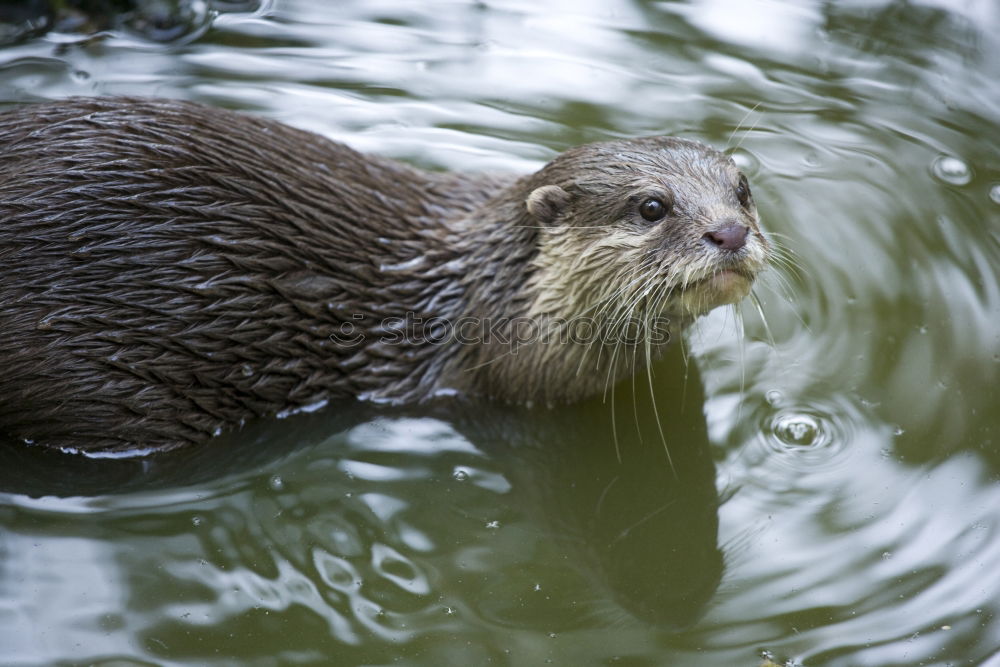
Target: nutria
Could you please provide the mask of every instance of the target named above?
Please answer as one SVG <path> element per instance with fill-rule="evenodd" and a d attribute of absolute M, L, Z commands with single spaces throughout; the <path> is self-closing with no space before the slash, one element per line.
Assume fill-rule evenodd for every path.
<path fill-rule="evenodd" d="M 0 111 L 0 429 L 20 439 L 69 450 L 141 452 L 197 443 L 251 418 L 311 407 L 335 396 L 408 403 L 451 392 L 515 402 L 559 403 L 595 394 L 647 363 L 682 327 L 711 308 L 743 298 L 770 255 L 748 184 L 730 158 L 697 142 L 662 136 L 573 147 L 533 174 L 518 176 L 428 172 L 260 118 L 181 101 L 116 98 L 61 100 Z"/>

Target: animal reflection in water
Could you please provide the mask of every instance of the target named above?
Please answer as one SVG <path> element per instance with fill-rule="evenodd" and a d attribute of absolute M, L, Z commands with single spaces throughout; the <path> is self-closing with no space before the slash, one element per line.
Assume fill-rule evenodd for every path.
<path fill-rule="evenodd" d="M 490 549 L 487 590 L 470 593 L 467 602 L 485 616 L 506 624 L 526 623 L 521 605 L 505 573 L 531 567 L 534 550 L 524 551 L 520 540 L 507 540 L 508 551 L 500 552 L 502 539 L 477 542 L 476 533 L 510 502 L 523 519 L 516 522 L 526 541 L 555 551 L 578 580 L 570 596 L 553 596 L 546 620 L 574 618 L 580 623 L 601 623 L 631 615 L 663 628 L 681 628 L 698 619 L 722 579 L 723 559 L 717 544 L 718 525 L 715 474 L 694 372 L 687 379 L 686 402 L 679 391 L 659 398 L 663 437 L 644 390 L 634 398 L 620 386 L 614 410 L 635 417 L 612 424 L 610 407 L 598 400 L 552 410 L 443 402 L 419 408 L 383 408 L 355 402 L 334 405 L 318 413 L 258 422 L 203 446 L 145 458 L 95 460 L 38 448 L 0 447 L 0 489 L 33 495 L 141 494 L 146 499 L 164 493 L 164 508 L 143 506 L 143 517 L 159 515 L 166 526 L 173 511 L 183 513 L 184 539 L 189 539 L 189 512 L 222 511 L 256 537 L 251 547 L 265 563 L 276 551 L 305 571 L 312 570 L 308 546 L 300 538 L 335 519 L 345 531 L 364 535 L 379 529 L 370 511 L 355 506 L 366 494 L 400 498 L 415 514 L 439 517 L 467 516 L 434 550 Z M 501 475 L 511 487 L 499 496 L 487 492 L 465 499 L 441 490 L 453 481 L 447 452 L 435 452 L 433 442 L 415 442 L 404 435 L 413 423 L 452 435 L 475 465 Z M 384 466 L 428 470 L 431 477 L 402 482 L 344 477 L 344 462 L 359 458 Z M 400 428 L 401 445 L 387 452 L 364 438 Z M 175 508 L 172 494 L 179 488 L 185 497 L 216 497 L 211 511 L 196 503 Z M 343 545 L 329 541 L 321 547 L 338 558 L 369 560 L 371 556 L 343 553 Z M 218 544 L 204 542 L 205 558 L 217 558 Z M 226 488 L 255 489 L 252 493 L 219 494 Z M 290 480 L 279 493 L 270 481 L 274 478 Z M 280 517 L 260 527 L 264 514 Z M 436 518 L 426 532 L 443 529 Z M 428 557 L 423 553 L 411 553 L 414 562 Z M 117 504 L 127 508 L 131 502 L 125 496 Z M 163 589 L 186 584 L 180 579 Z"/>

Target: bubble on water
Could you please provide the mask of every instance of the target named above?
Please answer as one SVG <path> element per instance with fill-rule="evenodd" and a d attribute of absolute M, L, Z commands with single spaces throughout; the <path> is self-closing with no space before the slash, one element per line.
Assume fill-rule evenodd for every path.
<path fill-rule="evenodd" d="M 999 205 L 1000 205 L 1000 183 L 993 185 L 990 189 L 989 194 L 990 200 Z"/>
<path fill-rule="evenodd" d="M 783 397 L 782 393 L 778 390 L 770 390 L 765 393 L 765 398 L 768 404 L 773 407 L 779 405 Z"/>
<path fill-rule="evenodd" d="M 83 82 L 89 80 L 91 76 L 89 72 L 82 70 L 76 70 L 72 72 L 72 76 L 76 81 Z"/>
<path fill-rule="evenodd" d="M 500 526 L 500 522 L 496 520 L 492 520 L 488 522 L 487 521 L 486 528 L 491 529 L 498 529 Z"/>
<path fill-rule="evenodd" d="M 785 414 L 777 416 L 773 424 L 773 432 L 785 445 L 806 446 L 811 446 L 817 443 L 820 433 L 820 426 L 818 422 L 813 416 L 805 414 Z"/>
<path fill-rule="evenodd" d="M 272 475 L 269 479 L 268 485 L 272 490 L 277 491 L 282 491 L 284 488 L 284 482 L 279 475 Z"/>
<path fill-rule="evenodd" d="M 204 521 L 203 517 L 199 516 L 200 515 L 196 515 L 191 518 L 191 522 L 194 527 L 198 527 L 202 525 Z"/>
<path fill-rule="evenodd" d="M 249 377 L 253 375 L 253 371 L 252 367 L 248 364 L 245 363 L 241 365 L 240 370 L 244 377 Z"/>
<path fill-rule="evenodd" d="M 467 471 L 461 468 L 457 468 L 452 472 L 452 478 L 456 481 L 461 482 L 468 481 L 469 475 Z"/>
<path fill-rule="evenodd" d="M 934 176 L 945 183 L 958 186 L 962 186 L 968 184 L 972 178 L 972 170 L 965 162 L 957 158 L 948 156 L 939 156 L 934 162 L 932 166 L 932 172 Z"/>

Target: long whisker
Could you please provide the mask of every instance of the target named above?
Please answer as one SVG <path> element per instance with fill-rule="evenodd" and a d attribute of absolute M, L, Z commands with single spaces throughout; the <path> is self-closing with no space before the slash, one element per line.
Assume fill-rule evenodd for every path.
<path fill-rule="evenodd" d="M 636 277 L 625 284 L 617 288 L 610 294 L 601 298 L 580 313 L 577 318 L 583 317 L 591 311 L 597 309 L 605 310 L 615 304 L 617 298 L 641 282 L 650 278 L 652 274 L 643 274 Z M 465 372 L 473 371 L 490 365 L 502 360 L 508 356 L 515 353 L 517 349 L 512 346 L 510 350 L 487 361 L 464 369 Z M 559 328 L 553 330 L 553 334 L 560 334 L 572 323 L 568 320 L 560 324 Z M 653 262 L 649 261 L 633 270 L 633 274 L 652 267 Z M 586 355 L 581 355 L 581 359 L 577 369 L 577 375 L 581 374 Z M 588 344 L 588 350 L 593 346 L 594 338 Z M 598 349 L 599 356 L 595 363 L 599 364 L 601 348 Z"/>
<path fill-rule="evenodd" d="M 768 341 L 772 349 L 776 349 L 776 342 L 769 326 L 760 301 L 755 292 L 751 291 L 749 296 L 751 302 L 754 306 L 758 315 L 760 318 L 768 338 Z"/>
<path fill-rule="evenodd" d="M 654 415 L 661 441 L 663 445 L 671 471 L 675 478 L 679 477 L 674 466 L 665 435 L 659 413 L 652 378 L 652 373 L 651 364 L 647 363 L 646 368 L 651 401 L 653 407 Z M 645 342 L 646 344 L 646 358 L 650 360 L 651 356 L 650 343 L 648 337 Z"/>
<path fill-rule="evenodd" d="M 682 335 L 679 342 L 681 354 L 685 369 L 684 374 L 684 378 L 682 386 L 682 391 L 681 410 L 683 411 L 686 406 L 686 399 L 688 384 L 689 372 L 690 368 L 686 343 Z"/>
<path fill-rule="evenodd" d="M 744 321 L 742 317 L 742 312 L 734 306 L 733 311 L 736 318 L 738 341 L 740 372 L 740 387 L 739 396 L 740 398 L 737 411 L 737 422 L 742 421 L 742 411 L 745 399 L 746 381 L 746 341 Z M 756 300 L 751 296 L 751 300 L 756 304 Z M 772 342 L 772 348 L 774 347 Z"/>
<path fill-rule="evenodd" d="M 617 462 L 620 464 L 622 461 L 620 444 L 618 439 L 616 419 L 615 402 L 614 392 L 615 390 L 614 384 L 612 384 L 611 389 L 611 407 L 610 405 L 613 440 Z"/>
<path fill-rule="evenodd" d="M 756 127 L 759 123 L 762 118 L 758 118 L 744 133 L 742 137 L 733 150 L 738 150 L 742 145 L 742 144 L 749 135 Z M 747 115 L 754 112 L 760 105 L 759 101 L 758 103 L 754 105 Z"/>
<path fill-rule="evenodd" d="M 635 381 L 635 377 L 637 368 L 638 356 L 637 352 L 633 350 L 632 363 L 632 367 L 630 375 L 632 405 L 636 431 L 640 445 L 643 444 L 643 439 L 638 410 L 638 402 Z"/>
<path fill-rule="evenodd" d="M 728 148 L 736 134 L 740 129 L 749 116 L 759 107 L 761 103 L 759 102 L 752 107 L 752 108 L 748 110 L 737 124 L 734 129 L 726 143 L 727 148 Z"/>

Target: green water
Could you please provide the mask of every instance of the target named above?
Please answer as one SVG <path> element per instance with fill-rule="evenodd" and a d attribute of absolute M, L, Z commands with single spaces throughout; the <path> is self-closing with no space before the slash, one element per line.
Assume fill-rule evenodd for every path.
<path fill-rule="evenodd" d="M 614 396 L 551 412 L 485 405 L 394 410 L 353 404 L 257 425 L 196 452 L 143 461 L 85 460 L 0 444 L 0 664 L 669 665 L 757 665 L 762 652 L 805 666 L 1000 665 L 1000 279 L 1000 7 L 993 1 L 725 2 L 318 2 L 277 0 L 255 12 L 222 14 L 175 41 L 157 43 L 123 28 L 82 44 L 80 34 L 51 33 L 0 48 L 0 103 L 96 94 L 157 95 L 193 99 L 275 118 L 377 152 L 435 168 L 526 171 L 572 144 L 618 136 L 675 133 L 733 150 L 752 183 L 765 226 L 799 268 L 775 267 L 756 289 L 767 325 L 752 305 L 712 313 L 647 377 L 615 387 Z"/>

